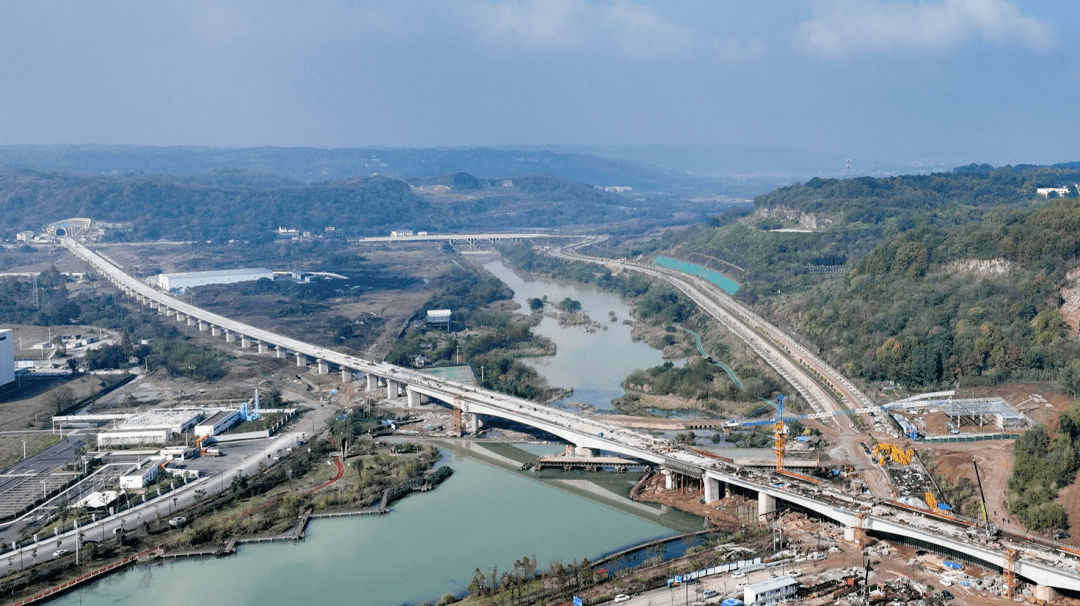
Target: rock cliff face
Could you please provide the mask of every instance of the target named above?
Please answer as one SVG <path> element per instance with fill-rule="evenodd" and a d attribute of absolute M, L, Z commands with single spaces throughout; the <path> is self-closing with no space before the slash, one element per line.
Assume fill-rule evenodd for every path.
<path fill-rule="evenodd" d="M 991 259 L 987 260 L 975 259 L 966 259 L 954 261 L 945 266 L 945 273 L 973 273 L 979 275 L 1001 275 L 1009 273 L 1012 268 L 1011 263 L 1004 259 Z"/>
<path fill-rule="evenodd" d="M 786 222 L 795 222 L 801 227 L 807 229 L 819 229 L 833 222 L 833 218 L 817 213 L 810 213 L 784 206 L 757 207 L 751 217 L 754 222 L 770 219 L 777 219 Z"/>
<path fill-rule="evenodd" d="M 1076 337 L 1080 328 L 1080 267 L 1069 272 L 1066 276 L 1066 284 L 1062 288 L 1060 292 L 1064 301 L 1060 310 L 1070 328 L 1070 337 Z"/>

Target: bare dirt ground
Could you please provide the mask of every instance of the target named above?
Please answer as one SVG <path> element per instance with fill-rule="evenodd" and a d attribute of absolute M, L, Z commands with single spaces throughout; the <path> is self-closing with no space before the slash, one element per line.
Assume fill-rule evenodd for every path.
<path fill-rule="evenodd" d="M 399 277 L 412 282 L 411 286 L 363 289 L 320 301 L 300 301 L 311 308 L 314 313 L 300 317 L 281 317 L 277 312 L 287 300 L 277 292 L 247 293 L 241 298 L 235 296 L 233 287 L 223 286 L 195 289 L 181 298 L 190 303 L 263 329 L 337 348 L 342 348 L 371 359 L 382 360 L 409 318 L 432 294 L 430 283 L 446 273 L 457 261 L 432 244 L 392 244 L 348 245 L 337 243 L 330 251 L 315 243 L 282 242 L 263 248 L 261 256 L 247 257 L 251 250 L 245 249 L 233 255 L 228 247 L 197 247 L 186 244 L 118 245 L 98 249 L 134 276 L 148 276 L 163 272 L 206 270 L 215 268 L 266 267 L 275 271 L 321 271 L 328 255 L 358 255 L 364 259 L 363 267 L 377 277 L 389 279 Z M 343 317 L 353 322 L 352 331 L 357 338 L 342 339 L 326 320 L 332 317 Z"/>

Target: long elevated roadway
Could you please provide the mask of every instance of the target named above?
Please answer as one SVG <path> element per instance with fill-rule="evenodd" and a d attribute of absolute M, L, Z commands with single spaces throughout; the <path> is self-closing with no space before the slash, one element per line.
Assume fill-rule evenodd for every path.
<path fill-rule="evenodd" d="M 854 539 L 862 532 L 878 532 L 896 538 L 915 538 L 991 566 L 1003 567 L 1006 549 L 1015 549 L 1020 558 L 1012 565 L 1017 574 L 1035 583 L 1043 596 L 1050 596 L 1056 588 L 1080 593 L 1080 575 L 1076 556 L 1060 550 L 1048 552 L 1034 549 L 1029 545 L 987 544 L 963 533 L 963 527 L 930 517 L 874 511 L 870 502 L 817 488 L 791 484 L 789 479 L 739 468 L 674 446 L 669 442 L 564 410 L 447 380 L 411 369 L 370 361 L 310 344 L 225 318 L 182 302 L 140 282 L 70 238 L 63 239 L 62 244 L 124 292 L 146 306 L 215 335 L 224 332 L 226 340 L 234 343 L 239 336 L 241 347 L 258 345 L 260 353 L 273 346 L 279 356 L 295 355 L 299 365 L 306 366 L 309 358 L 316 360 L 319 372 L 328 372 L 331 365 L 341 370 L 343 380 L 352 380 L 357 373 L 367 377 L 369 389 L 384 381 L 390 398 L 397 397 L 403 387 L 410 405 L 418 404 L 422 395 L 437 399 L 466 414 L 494 416 L 519 422 L 558 436 L 590 454 L 596 451 L 616 452 L 660 466 L 669 480 L 676 473 L 700 480 L 706 503 L 718 499 L 725 487 L 758 494 L 759 514 L 764 517 L 776 509 L 778 501 L 810 510 L 842 524 Z"/>

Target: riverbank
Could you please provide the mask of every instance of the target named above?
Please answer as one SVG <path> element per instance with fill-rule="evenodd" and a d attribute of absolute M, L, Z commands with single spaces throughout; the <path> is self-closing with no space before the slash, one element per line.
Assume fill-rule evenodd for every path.
<path fill-rule="evenodd" d="M 700 531 L 706 524 L 702 517 L 659 505 L 653 506 L 631 500 L 628 495 L 643 474 L 631 472 L 616 473 L 612 472 L 558 471 L 536 472 L 522 470 L 522 463 L 535 461 L 537 457 L 510 444 L 491 444 L 463 441 L 436 441 L 440 445 L 451 451 L 544 485 L 594 502 L 653 523 L 659 524 L 679 533 Z"/>

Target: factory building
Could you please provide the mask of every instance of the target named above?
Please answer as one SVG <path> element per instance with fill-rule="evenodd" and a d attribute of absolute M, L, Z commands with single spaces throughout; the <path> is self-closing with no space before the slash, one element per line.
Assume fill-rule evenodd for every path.
<path fill-rule="evenodd" d="M 10 329 L 2 329 L 0 332 L 0 387 L 9 384 L 15 380 L 14 343 L 14 332 Z"/>
<path fill-rule="evenodd" d="M 256 281 L 263 278 L 274 280 L 274 274 L 271 270 L 262 268 L 220 270 L 200 272 L 164 273 L 155 276 L 158 288 L 165 291 L 181 291 L 187 288 L 191 287 L 215 284 L 228 284 L 249 281 Z"/>
<path fill-rule="evenodd" d="M 226 411 L 221 411 L 204 421 L 194 427 L 194 434 L 199 437 L 210 436 L 215 436 L 229 429 L 240 421 L 240 410 L 228 410 Z"/>
<path fill-rule="evenodd" d="M 200 411 L 180 409 L 157 409 L 140 413 L 124 419 L 113 429 L 99 433 L 97 437 L 98 447 L 121 446 L 140 444 L 165 444 L 174 434 L 183 433 L 191 429 L 201 420 L 203 415 Z"/>

